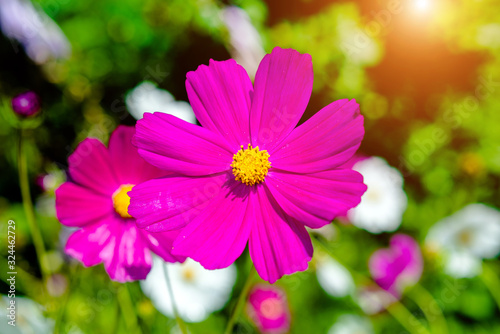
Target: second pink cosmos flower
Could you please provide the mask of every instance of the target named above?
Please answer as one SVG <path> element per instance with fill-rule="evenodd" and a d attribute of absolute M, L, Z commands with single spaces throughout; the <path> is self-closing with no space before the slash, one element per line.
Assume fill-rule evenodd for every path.
<path fill-rule="evenodd" d="M 172 243 L 179 231 L 152 233 L 137 228 L 135 221 L 127 212 L 130 199 L 127 194 L 134 185 L 152 178 L 163 176 L 165 172 L 150 165 L 139 156 L 131 141 L 135 131 L 133 127 L 119 126 L 110 137 L 108 148 L 97 139 L 89 138 L 85 139 L 68 159 L 70 181 L 63 183 L 56 191 L 56 208 L 57 216 L 61 223 L 69 227 L 79 227 L 67 240 L 65 248 L 66 253 L 79 260 L 87 267 L 103 263 L 111 279 L 122 282 L 145 279 L 151 268 L 152 262 L 152 252 L 169 262 L 184 261 L 184 257 L 171 254 Z"/>
<path fill-rule="evenodd" d="M 310 55 L 300 54 L 294 50 L 275 48 L 271 54 L 265 56 L 258 69 L 253 86 L 245 70 L 233 60 L 213 61 L 187 74 L 186 86 L 190 103 L 202 127 L 188 123 L 170 115 L 161 113 L 147 114 L 137 123 L 135 141 L 142 157 L 154 166 L 176 174 L 136 185 L 130 193 L 131 201 L 128 213 L 137 218 L 138 226 L 153 231 L 167 231 L 183 228 L 174 243 L 173 254 L 189 256 L 208 269 L 226 268 L 239 257 L 248 243 L 250 255 L 260 276 L 271 283 L 283 276 L 306 269 L 313 252 L 311 241 L 305 227 L 320 228 L 358 204 L 366 188 L 358 172 L 340 167 L 357 151 L 364 134 L 363 118 L 355 101 L 339 100 L 325 107 L 304 124 L 297 126 L 311 95 L 313 83 L 312 61 Z"/>

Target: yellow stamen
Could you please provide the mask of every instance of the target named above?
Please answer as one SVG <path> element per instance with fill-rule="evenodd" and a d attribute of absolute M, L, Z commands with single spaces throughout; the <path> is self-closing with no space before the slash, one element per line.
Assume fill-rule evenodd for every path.
<path fill-rule="evenodd" d="M 127 193 L 133 189 L 134 185 L 130 184 L 124 184 L 119 187 L 112 196 L 114 209 L 121 217 L 126 218 L 133 218 L 128 212 L 128 208 L 130 204 L 130 197 Z"/>
<path fill-rule="evenodd" d="M 195 278 L 195 270 L 194 272 L 193 268 L 187 267 L 182 270 L 182 278 L 187 282 L 193 282 Z"/>
<path fill-rule="evenodd" d="M 251 186 L 256 184 L 262 182 L 265 178 L 271 165 L 269 161 L 270 156 L 266 150 L 260 151 L 258 146 L 254 148 L 252 148 L 251 144 L 248 144 L 248 148 L 243 150 L 243 144 L 240 150 L 233 156 L 232 171 L 235 177 L 235 180 Z"/>
<path fill-rule="evenodd" d="M 462 231 L 458 234 L 458 239 L 461 244 L 465 246 L 469 246 L 471 243 L 473 238 L 472 231 L 467 229 Z"/>

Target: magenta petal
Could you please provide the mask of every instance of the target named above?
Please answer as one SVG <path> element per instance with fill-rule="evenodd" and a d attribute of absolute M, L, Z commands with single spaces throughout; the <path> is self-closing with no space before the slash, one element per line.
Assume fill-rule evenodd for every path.
<path fill-rule="evenodd" d="M 178 235 L 180 230 L 171 231 L 167 232 L 156 233 L 152 233 L 140 230 L 143 236 L 143 238 L 147 243 L 150 250 L 167 262 L 184 262 L 185 258 L 186 257 L 173 255 L 172 252 L 173 242 Z"/>
<path fill-rule="evenodd" d="M 159 169 L 147 163 L 143 158 L 139 156 L 137 149 L 132 143 L 132 139 L 135 133 L 135 128 L 127 126 L 119 125 L 113 132 L 109 140 L 109 153 L 114 170 L 119 182 L 122 184 L 137 184 L 143 181 L 166 175 L 165 171 Z"/>
<path fill-rule="evenodd" d="M 163 113 L 146 113 L 143 118 L 137 122 L 136 128 L 135 143 L 138 147 L 140 156 L 153 165 L 164 170 L 192 176 L 206 175 L 229 170 L 232 159 L 234 153 L 222 137 L 202 127 L 181 120 L 171 115 Z"/>
<path fill-rule="evenodd" d="M 69 165 L 69 174 L 74 182 L 86 188 L 88 188 L 105 195 L 111 195 L 120 185 L 114 173 L 109 154 L 105 146 L 99 140 L 91 138 L 87 138 L 80 143 L 74 152 L 68 159 Z"/>
<path fill-rule="evenodd" d="M 65 182 L 55 191 L 56 199 L 56 214 L 61 223 L 67 226 L 78 227 L 86 225 L 101 220 L 114 212 L 111 194 L 107 196 L 93 192 L 93 191 L 70 182 Z"/>
<path fill-rule="evenodd" d="M 285 214 L 265 186 L 258 187 L 258 202 L 249 207 L 249 212 L 251 212 L 252 226 L 249 242 L 249 247 L 250 255 L 257 271 L 261 278 L 271 283 L 273 283 L 284 275 L 306 270 L 313 253 L 313 249 L 310 237 L 303 225 L 295 219 Z"/>
<path fill-rule="evenodd" d="M 420 278 L 423 268 L 423 259 L 417 242 L 409 236 L 401 234 L 397 234 L 392 237 L 390 243 L 390 248 L 386 249 L 380 249 L 373 253 L 369 261 L 369 266 L 370 272 L 374 280 L 380 287 L 396 296 L 400 294 L 405 286 L 416 283 Z"/>
<path fill-rule="evenodd" d="M 346 211 L 359 204 L 362 195 L 366 189 L 361 174 L 355 171 L 346 169 L 344 170 L 336 170 L 307 174 L 293 174 L 274 170 L 270 171 L 266 179 L 266 184 L 278 203 L 285 212 L 299 221 L 312 228 L 318 228 L 332 222 L 335 217 L 345 214 Z"/>
<path fill-rule="evenodd" d="M 104 250 L 112 238 L 112 231 L 111 227 L 114 223 L 114 219 L 109 219 L 105 221 L 86 226 L 73 233 L 68 239 L 65 247 L 65 251 L 67 254 L 80 261 L 87 267 L 98 264 L 106 260 L 107 253 L 105 254 Z"/>
<path fill-rule="evenodd" d="M 311 56 L 307 54 L 301 54 L 294 50 L 275 47 L 271 53 L 265 56 L 259 66 L 255 79 L 254 94 L 250 115 L 250 123 L 252 142 L 253 146 L 258 146 L 262 149 L 270 150 L 274 147 L 295 128 L 305 110 L 312 92 L 313 80 L 313 73 Z"/>
<path fill-rule="evenodd" d="M 175 241 L 173 253 L 187 256 L 198 262 L 207 269 L 218 269 L 227 267 L 233 263 L 242 253 L 247 243 L 252 226 L 250 221 L 245 217 L 250 213 L 250 208 L 247 214 L 247 208 L 255 199 L 255 194 L 250 192 L 247 186 L 233 181 L 230 187 L 225 188 L 226 192 L 221 192 L 197 218 L 184 228 Z"/>
<path fill-rule="evenodd" d="M 253 89 L 252 84 L 244 68 L 236 63 L 233 59 L 225 61 L 216 61 L 210 60 L 209 66 L 201 65 L 196 70 L 187 74 L 186 87 L 190 103 L 197 118 L 202 126 L 224 137 L 231 143 L 233 150 L 238 150 L 241 144 L 245 146 L 250 143 L 249 124 L 249 113 L 251 101 L 251 96 Z"/>
<path fill-rule="evenodd" d="M 339 100 L 325 107 L 306 122 L 298 127 L 274 150 L 270 152 L 271 158 L 271 163 L 274 168 L 300 173 L 310 173 L 332 169 L 348 161 L 358 149 L 364 135 L 363 118 L 359 113 L 359 105 L 353 100 Z"/>
<path fill-rule="evenodd" d="M 390 246 L 393 251 L 399 255 L 399 260 L 398 264 L 404 267 L 399 277 L 399 281 L 398 283 L 403 285 L 416 283 L 420 279 L 423 269 L 423 260 L 419 245 L 412 237 L 404 234 L 395 234 L 390 241 Z"/>
<path fill-rule="evenodd" d="M 131 198 L 131 202 L 128 210 L 129 214 L 136 218 L 137 226 L 141 228 L 147 228 L 148 231 L 155 232 L 167 231 L 177 229 L 183 227 L 190 222 L 202 212 L 210 203 L 211 199 L 219 195 L 223 188 L 221 188 L 227 179 L 227 173 L 221 173 L 216 175 L 204 177 L 189 177 L 174 175 L 147 181 L 136 186 L 128 193 Z"/>
<path fill-rule="evenodd" d="M 133 221 L 120 219 L 114 227 L 112 239 L 107 245 L 103 251 L 103 256 L 105 256 L 104 263 L 105 268 L 111 279 L 116 281 L 123 282 L 145 279 L 151 268 L 152 258 L 146 242 L 142 237 L 142 233 L 138 229 Z"/>

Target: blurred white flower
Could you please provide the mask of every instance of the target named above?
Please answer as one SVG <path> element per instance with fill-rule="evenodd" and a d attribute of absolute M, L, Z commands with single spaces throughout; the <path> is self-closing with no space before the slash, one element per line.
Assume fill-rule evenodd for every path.
<path fill-rule="evenodd" d="M 56 23 L 41 9 L 36 7 L 28 0 L 2 0 L 0 7 L 0 27 L 6 37 L 17 40 L 24 48 L 28 56 L 35 62 L 39 64 L 43 64 L 52 59 L 69 58 L 71 51 L 71 47 L 69 41 Z"/>
<path fill-rule="evenodd" d="M 306 226 L 306 230 L 310 233 L 314 235 L 317 235 L 322 237 L 329 241 L 330 241 L 337 237 L 338 233 L 337 229 L 334 224 L 328 224 L 319 228 L 313 229 Z"/>
<path fill-rule="evenodd" d="M 426 242 L 427 246 L 433 249 L 442 250 L 445 252 L 446 260 L 445 271 L 450 275 L 457 278 L 473 277 L 480 273 L 481 267 L 482 259 L 496 257 L 500 252 L 500 211 L 482 204 L 476 203 L 471 204 L 438 222 L 430 229 L 426 238 Z"/>
<path fill-rule="evenodd" d="M 407 206 L 407 197 L 403 189 L 403 178 L 400 172 L 395 168 L 389 166 L 385 160 L 379 157 L 370 157 L 354 163 L 353 169 L 361 173 L 367 186 L 367 191 L 363 194 L 360 204 L 356 207 L 348 211 L 347 218 L 356 226 L 364 229 L 372 233 L 390 232 L 394 231 L 400 226 L 403 214 Z"/>
<path fill-rule="evenodd" d="M 357 292 L 356 301 L 362 310 L 368 315 L 372 315 L 380 312 L 386 309 L 388 306 L 397 301 L 397 298 L 390 293 L 382 289 L 377 286 L 367 286 L 362 288 Z"/>
<path fill-rule="evenodd" d="M 62 183 L 66 181 L 66 176 L 65 172 L 55 167 L 46 174 L 41 174 L 36 178 L 36 182 L 43 192 L 36 200 L 36 208 L 37 212 L 44 216 L 51 217 L 56 217 L 55 203 L 55 199 L 54 192 Z"/>
<path fill-rule="evenodd" d="M 52 319 L 44 317 L 42 306 L 30 299 L 23 297 L 16 296 L 15 299 L 11 299 L 6 296 L 2 296 L 0 300 L 0 306 L 1 310 L 0 333 L 5 334 L 25 334 L 52 333 L 54 325 L 54 321 Z M 9 325 L 9 322 L 14 318 L 10 318 L 11 301 L 15 300 L 15 326 Z"/>
<path fill-rule="evenodd" d="M 174 97 L 167 91 L 159 88 L 152 82 L 148 81 L 144 81 L 128 92 L 125 100 L 127 108 L 131 115 L 137 119 L 141 119 L 146 112 L 161 112 L 170 114 L 191 123 L 196 123 L 196 119 L 191 107 L 187 102 L 181 101 L 176 101 Z"/>
<path fill-rule="evenodd" d="M 154 263 L 151 271 L 145 280 L 141 282 L 141 287 L 143 291 L 151 300 L 154 306 L 163 314 L 170 317 L 174 317 L 171 298 L 166 284 L 165 267 L 167 268 L 169 278 L 172 286 L 175 302 L 181 318 L 188 322 L 200 322 L 204 320 L 213 312 L 222 309 L 229 299 L 236 279 L 236 269 L 234 265 L 224 269 L 212 270 L 206 270 L 198 263 L 188 258 L 184 263 L 166 263 L 158 257 L 154 257 Z"/>
<path fill-rule="evenodd" d="M 337 319 L 336 323 L 332 326 L 328 332 L 328 334 L 369 334 L 374 333 L 373 327 L 369 320 L 363 317 L 355 315 L 348 314 L 344 314 Z"/>
<path fill-rule="evenodd" d="M 251 79 L 254 78 L 259 64 L 265 54 L 265 52 L 262 46 L 262 41 L 258 32 L 251 22 L 250 19 L 244 10 L 235 6 L 229 6 L 222 10 L 222 18 L 229 32 L 231 46 L 230 51 L 232 58 L 236 60 L 236 62 L 244 67 Z"/>
<path fill-rule="evenodd" d="M 352 277 L 349 271 L 335 260 L 327 256 L 318 258 L 316 265 L 316 276 L 321 287 L 330 295 L 334 297 L 344 297 L 350 294 L 354 291 L 355 285 Z"/>

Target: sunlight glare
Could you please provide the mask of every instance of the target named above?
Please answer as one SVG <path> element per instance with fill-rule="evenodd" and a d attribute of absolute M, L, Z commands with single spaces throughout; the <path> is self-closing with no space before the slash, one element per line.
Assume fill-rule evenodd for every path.
<path fill-rule="evenodd" d="M 430 1 L 428 0 L 415 0 L 415 8 L 421 11 L 423 11 L 427 10 L 430 6 Z"/>

